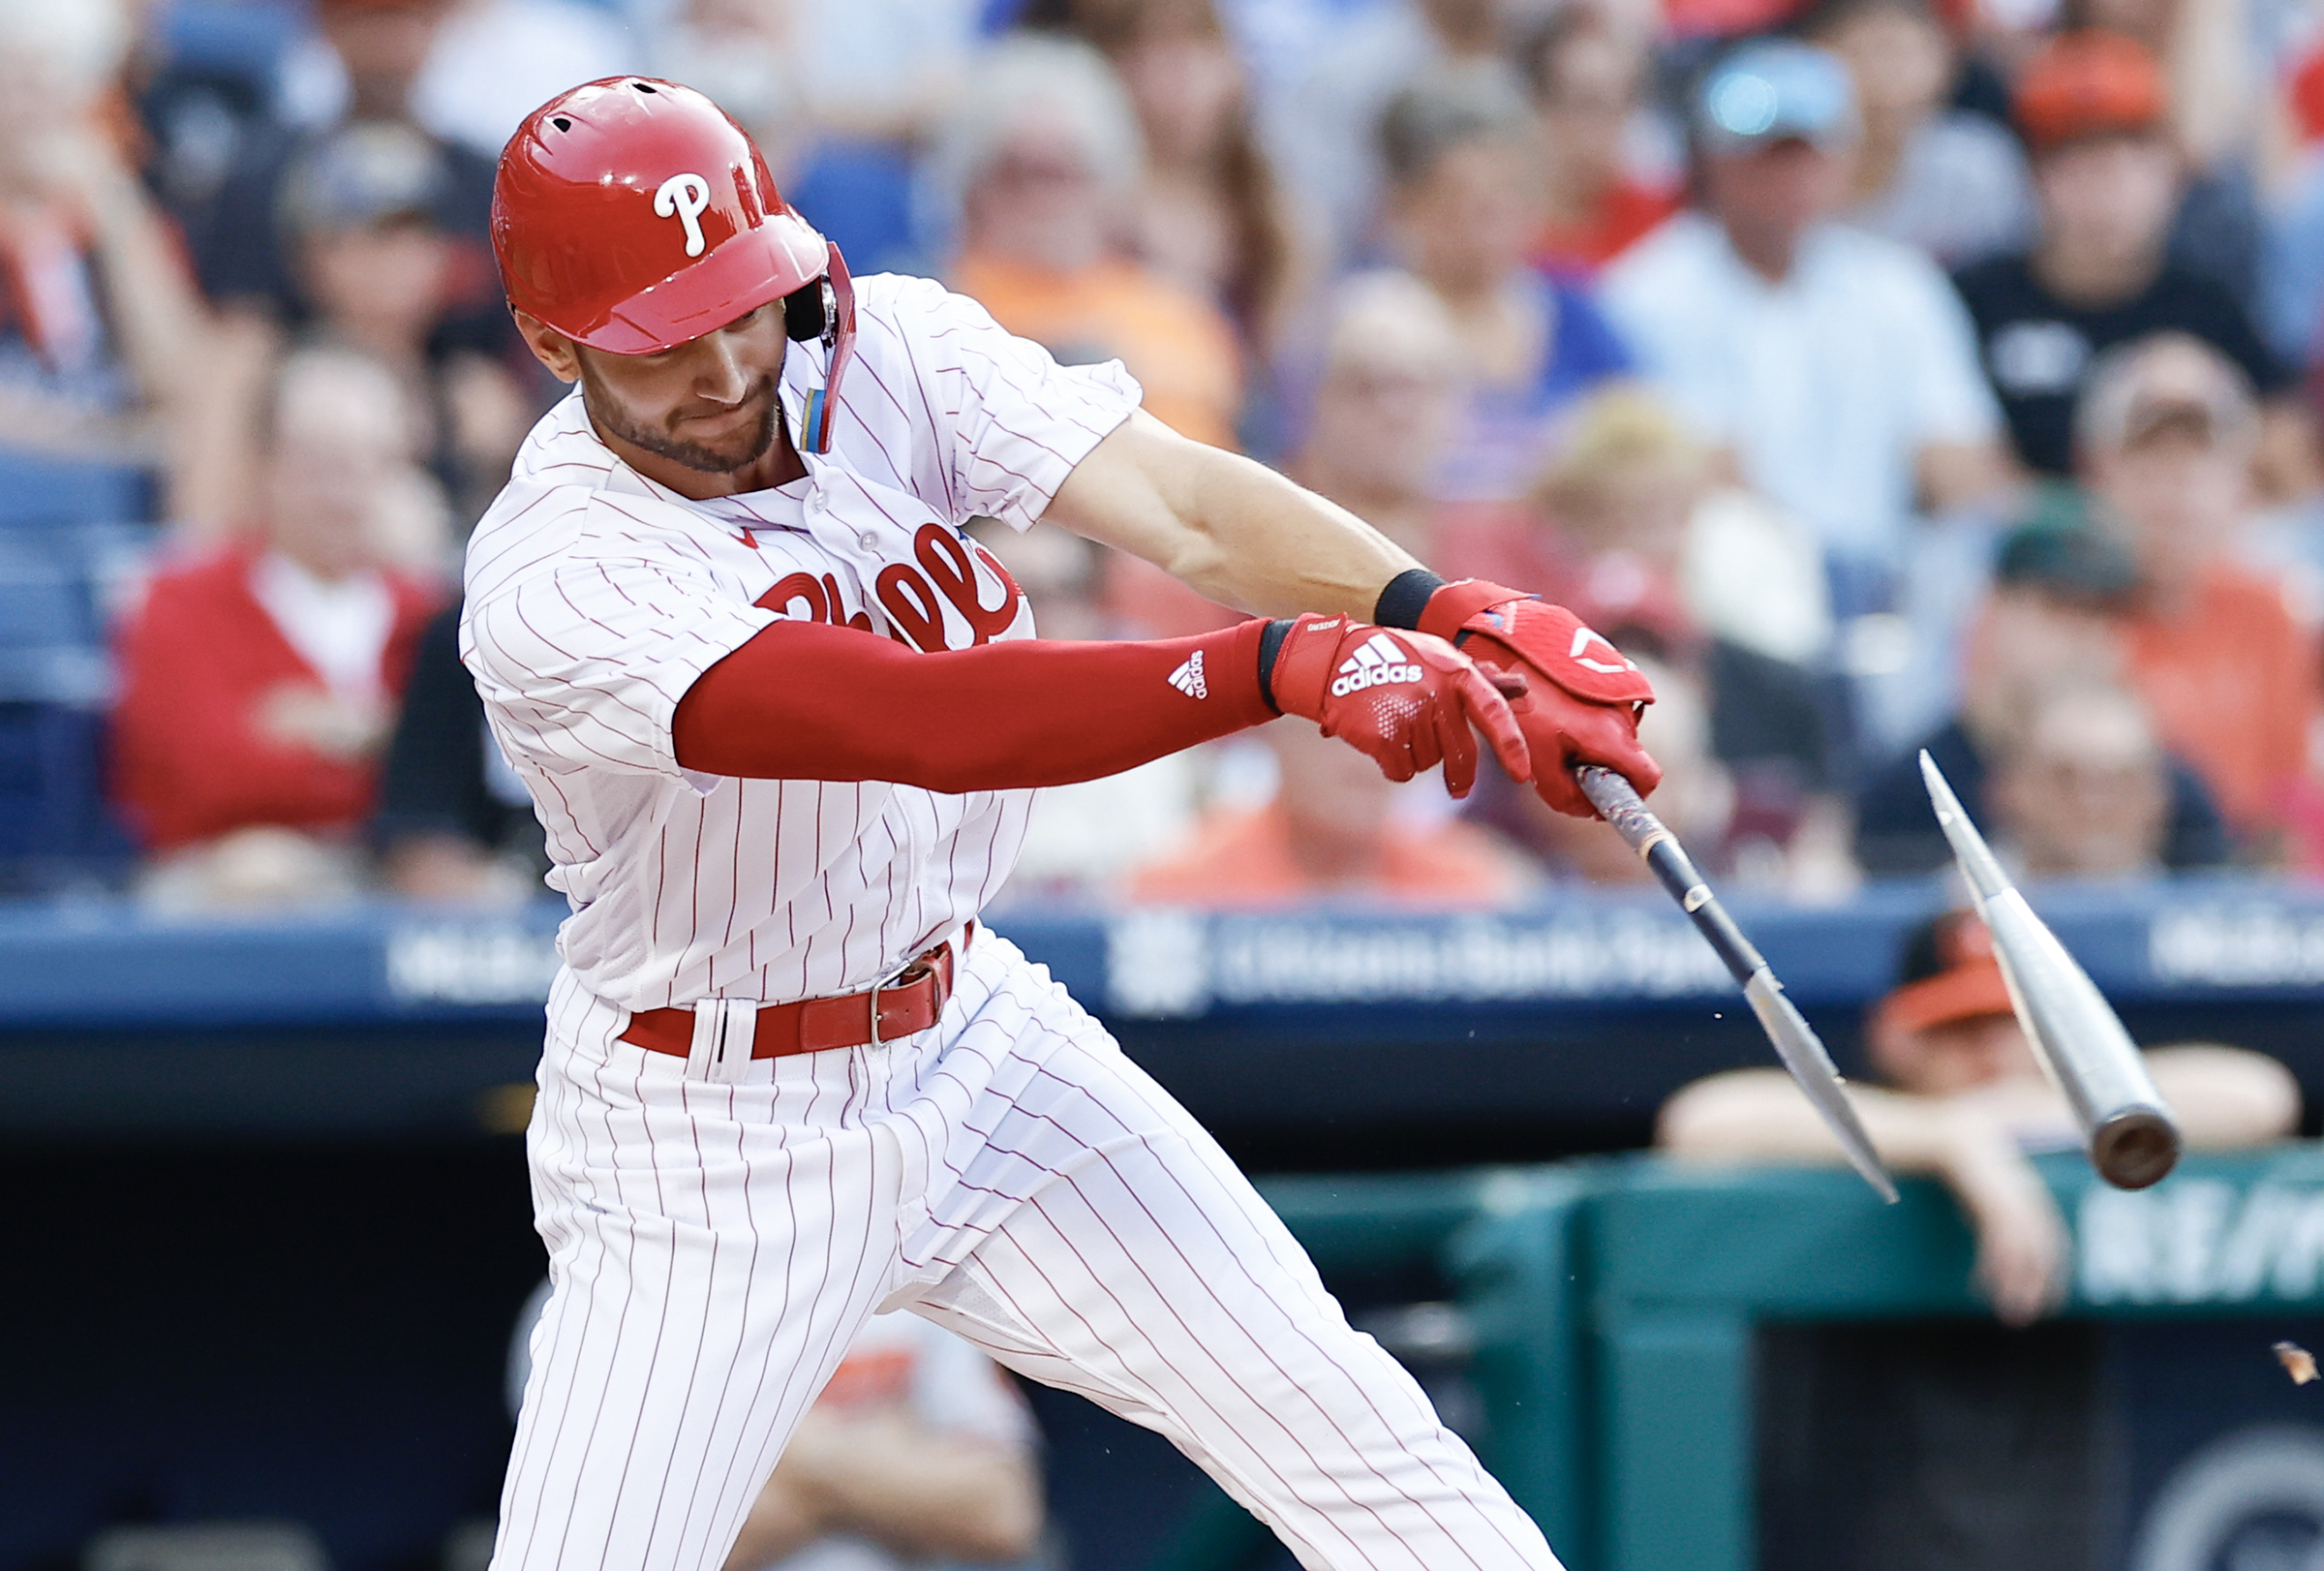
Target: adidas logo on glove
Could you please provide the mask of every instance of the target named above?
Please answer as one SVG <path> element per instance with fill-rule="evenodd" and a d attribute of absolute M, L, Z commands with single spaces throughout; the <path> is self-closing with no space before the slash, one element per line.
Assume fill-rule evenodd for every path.
<path fill-rule="evenodd" d="M 1204 668 L 1204 651 L 1197 650 L 1178 667 L 1168 676 L 1167 680 L 1175 688 L 1191 697 L 1199 699 L 1207 698 L 1208 691 Z"/>
<path fill-rule="evenodd" d="M 1424 673 L 1418 664 L 1409 662 L 1405 652 L 1384 633 L 1375 633 L 1343 663 L 1330 690 L 1333 696 L 1342 696 L 1380 685 L 1420 681 Z"/>

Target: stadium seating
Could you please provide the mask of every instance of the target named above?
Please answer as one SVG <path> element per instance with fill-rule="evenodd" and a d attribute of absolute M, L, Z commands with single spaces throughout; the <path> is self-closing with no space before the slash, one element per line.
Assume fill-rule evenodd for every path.
<path fill-rule="evenodd" d="M 20 517 L 0 525 L 0 892 L 42 892 L 107 879 L 126 864 L 128 843 L 108 817 L 102 795 L 103 711 L 111 694 L 112 675 L 106 646 L 106 609 L 145 554 L 147 532 L 137 526 L 94 521 L 36 522 Z M 94 482 L 80 493 L 63 487 L 46 493 L 48 504 L 96 504 L 105 493 Z M 22 509 L 28 499 L 16 494 L 11 505 Z"/>

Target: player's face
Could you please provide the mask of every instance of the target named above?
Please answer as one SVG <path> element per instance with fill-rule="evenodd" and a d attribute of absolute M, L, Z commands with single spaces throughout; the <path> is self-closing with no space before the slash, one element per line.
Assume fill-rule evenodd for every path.
<path fill-rule="evenodd" d="M 771 301 L 721 328 L 660 353 L 622 356 L 579 348 L 577 358 L 590 411 L 605 432 L 650 453 L 705 474 L 723 475 L 742 470 L 766 455 L 776 439 L 779 411 L 778 385 L 787 348 L 781 303 Z"/>
<path fill-rule="evenodd" d="M 716 477 L 729 489 L 746 470 L 797 466 L 786 444 L 777 452 L 780 415 L 779 385 L 788 343 L 781 302 L 776 299 L 712 332 L 654 354 L 623 355 L 589 350 L 520 310 L 517 323 L 537 360 L 564 382 L 581 381 L 592 420 L 617 453 L 662 482 L 691 494 L 688 474 Z M 780 483 L 780 477 L 760 476 L 756 484 Z"/>

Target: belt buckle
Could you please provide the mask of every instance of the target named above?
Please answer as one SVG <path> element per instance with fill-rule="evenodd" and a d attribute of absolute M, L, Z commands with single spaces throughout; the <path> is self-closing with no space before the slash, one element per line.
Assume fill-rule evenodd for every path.
<path fill-rule="evenodd" d="M 936 969 L 933 959 L 945 946 L 941 944 L 915 957 L 897 972 L 883 981 L 875 981 L 869 990 L 871 1047 L 878 1048 L 884 1045 L 880 1031 L 878 1008 L 879 996 L 883 989 L 912 984 L 933 974 Z"/>

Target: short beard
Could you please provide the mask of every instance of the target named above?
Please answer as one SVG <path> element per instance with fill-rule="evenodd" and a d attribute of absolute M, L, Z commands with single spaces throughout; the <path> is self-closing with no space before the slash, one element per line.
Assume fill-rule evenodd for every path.
<path fill-rule="evenodd" d="M 766 405 L 758 421 L 716 447 L 681 439 L 665 429 L 654 429 L 632 418 L 614 396 L 582 365 L 585 401 L 590 412 L 605 431 L 638 447 L 700 473 L 722 476 L 739 472 L 763 457 L 775 444 L 781 408 L 774 375 L 763 377 L 744 401 L 763 397 Z"/>

